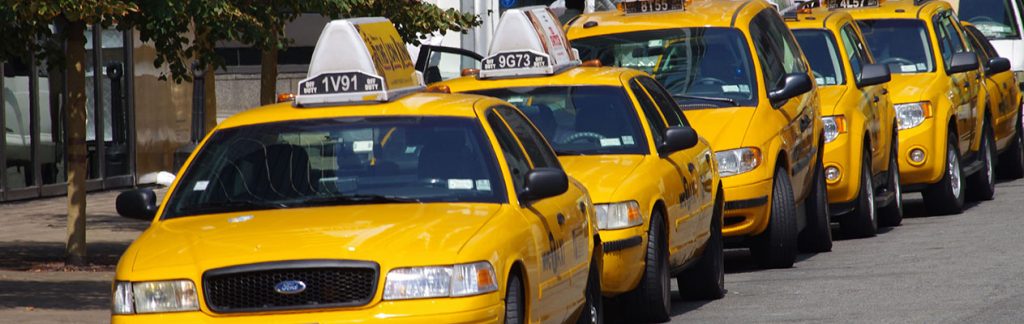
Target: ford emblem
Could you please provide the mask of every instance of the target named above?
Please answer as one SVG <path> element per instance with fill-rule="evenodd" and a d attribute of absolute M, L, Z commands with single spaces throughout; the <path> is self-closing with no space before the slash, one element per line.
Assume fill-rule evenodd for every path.
<path fill-rule="evenodd" d="M 301 281 L 297 280 L 288 280 L 277 283 L 274 287 L 274 289 L 277 293 L 290 295 L 293 294 L 297 294 L 303 292 L 307 287 L 305 283 Z"/>

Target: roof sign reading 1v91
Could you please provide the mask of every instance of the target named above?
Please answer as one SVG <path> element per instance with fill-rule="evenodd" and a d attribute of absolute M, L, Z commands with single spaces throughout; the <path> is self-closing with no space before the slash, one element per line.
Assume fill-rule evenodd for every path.
<path fill-rule="evenodd" d="M 298 89 L 294 104 L 301 106 L 339 104 L 357 102 L 388 101 L 406 93 L 421 89 L 423 85 L 415 73 L 414 66 L 402 40 L 391 22 L 383 17 L 336 20 L 332 21 L 326 25 L 321 34 L 312 57 L 307 78 L 299 82 Z"/>
<path fill-rule="evenodd" d="M 484 78 L 524 76 L 531 75 L 549 75 L 580 64 L 578 56 L 571 47 L 558 21 L 550 10 L 542 5 L 517 9 L 510 9 L 504 13 L 497 27 L 487 56 L 483 61 L 479 77 Z"/>
<path fill-rule="evenodd" d="M 831 11 L 831 9 L 855 8 L 870 7 L 876 7 L 880 5 L 881 0 L 828 0 L 828 7 Z"/>
<path fill-rule="evenodd" d="M 637 0 L 633 1 L 620 1 L 621 11 L 626 14 L 645 13 L 685 10 L 685 0 Z"/>

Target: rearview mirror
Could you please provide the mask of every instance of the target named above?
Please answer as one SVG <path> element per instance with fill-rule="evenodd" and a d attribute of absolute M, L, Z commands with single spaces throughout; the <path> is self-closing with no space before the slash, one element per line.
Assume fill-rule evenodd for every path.
<path fill-rule="evenodd" d="M 519 194 L 520 201 L 527 202 L 539 200 L 555 196 L 560 195 L 568 190 L 568 177 L 564 171 L 556 168 L 536 168 L 527 173 L 523 190 Z"/>
<path fill-rule="evenodd" d="M 1011 62 L 1007 58 L 999 57 L 994 58 L 990 59 L 986 73 L 988 75 L 993 75 L 1008 71 L 1011 69 Z"/>
<path fill-rule="evenodd" d="M 664 155 L 695 147 L 698 142 L 698 136 L 695 130 L 689 127 L 676 126 L 667 129 L 665 132 L 663 141 L 658 146 L 658 153 Z"/>
<path fill-rule="evenodd" d="M 774 104 L 782 102 L 789 99 L 809 92 L 813 87 L 810 77 L 804 73 L 792 73 L 785 76 L 780 87 L 775 90 L 768 93 L 769 100 Z"/>
<path fill-rule="evenodd" d="M 950 66 L 948 70 L 948 74 L 953 74 L 965 72 L 978 69 L 979 65 L 978 56 L 974 53 L 957 53 L 952 57 Z"/>
<path fill-rule="evenodd" d="M 860 80 L 857 85 L 860 87 L 864 87 L 881 84 L 891 81 L 891 74 L 887 65 L 881 64 L 871 64 L 863 66 Z"/>
<path fill-rule="evenodd" d="M 154 191 L 149 189 L 137 189 L 120 193 L 117 197 L 115 203 L 117 212 L 123 217 L 142 220 L 151 220 L 155 215 L 157 210 L 156 195 Z"/>

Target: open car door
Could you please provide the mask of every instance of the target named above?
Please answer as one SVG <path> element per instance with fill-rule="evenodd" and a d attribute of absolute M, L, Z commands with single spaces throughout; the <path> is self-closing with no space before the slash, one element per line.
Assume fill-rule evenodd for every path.
<path fill-rule="evenodd" d="M 429 45 L 422 45 L 415 65 L 415 69 L 423 73 L 424 81 L 427 85 L 437 82 L 455 78 L 461 77 L 463 69 L 479 69 L 483 56 L 477 53 L 460 48 Z"/>

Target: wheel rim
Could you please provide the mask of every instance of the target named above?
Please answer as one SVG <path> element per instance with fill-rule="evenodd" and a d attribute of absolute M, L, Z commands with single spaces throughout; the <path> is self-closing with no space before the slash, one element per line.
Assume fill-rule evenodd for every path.
<path fill-rule="evenodd" d="M 985 145 L 985 157 L 986 161 L 985 162 L 987 182 L 990 186 L 994 185 L 994 176 L 993 159 L 992 152 L 989 141 L 986 140 Z"/>
<path fill-rule="evenodd" d="M 598 319 L 597 310 L 596 306 L 592 304 L 590 307 L 590 323 L 594 324 L 598 324 Z"/>
<path fill-rule="evenodd" d="M 951 146 L 948 153 L 947 169 L 947 173 L 949 177 L 951 189 L 954 197 L 958 199 L 961 193 L 961 184 L 960 179 L 961 175 L 960 173 L 959 162 L 957 158 L 955 151 Z"/>
<path fill-rule="evenodd" d="M 668 272 L 668 264 L 664 253 L 663 256 L 660 261 L 660 272 L 659 276 L 661 277 L 661 291 L 664 309 L 671 309 L 670 284 L 670 280 Z"/>
<path fill-rule="evenodd" d="M 895 193 L 896 205 L 899 210 L 902 210 L 902 193 L 900 183 L 900 176 L 898 166 L 894 163 L 889 172 L 893 174 L 892 181 L 891 185 L 894 193 Z"/>
<path fill-rule="evenodd" d="M 873 192 L 873 185 L 869 169 L 865 168 L 862 172 L 864 175 L 864 185 L 865 189 L 863 193 L 867 195 L 868 209 L 868 214 L 870 219 L 872 223 L 876 223 L 876 213 L 874 197 Z"/>

